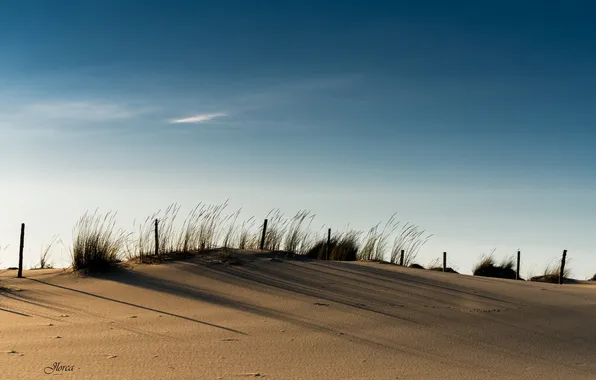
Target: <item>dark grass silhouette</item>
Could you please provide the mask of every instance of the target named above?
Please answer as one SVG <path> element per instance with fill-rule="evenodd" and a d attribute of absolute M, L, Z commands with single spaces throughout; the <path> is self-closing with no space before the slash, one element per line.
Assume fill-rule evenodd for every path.
<path fill-rule="evenodd" d="M 516 271 L 514 270 L 515 262 L 513 257 L 508 257 L 498 264 L 492 251 L 491 254 L 481 257 L 480 261 L 475 266 L 473 270 L 473 275 L 476 276 L 510 279 L 516 279 Z"/>
<path fill-rule="evenodd" d="M 354 261 L 358 259 L 358 233 L 351 231 L 345 234 L 333 236 L 330 240 L 329 246 L 327 240 L 328 239 L 322 239 L 315 243 L 313 247 L 306 253 L 307 258 L 322 260 L 327 259 L 327 249 L 329 249 L 329 260 L 344 261 Z"/>

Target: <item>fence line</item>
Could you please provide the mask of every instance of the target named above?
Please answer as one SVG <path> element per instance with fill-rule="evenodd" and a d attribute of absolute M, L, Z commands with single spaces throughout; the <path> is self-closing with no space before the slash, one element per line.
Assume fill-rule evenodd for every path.
<path fill-rule="evenodd" d="M 21 224 L 17 278 L 23 278 L 23 260 L 25 240 L 25 223 Z M 159 220 L 155 218 L 154 225 L 155 253 L 155 257 L 161 257 L 159 235 Z M 565 280 L 565 267 L 567 255 L 567 250 L 564 250 L 562 256 L 560 264 L 560 270 L 558 276 L 558 284 L 564 284 Z M 325 248 L 325 259 L 329 260 L 331 256 L 331 228 L 328 228 L 327 233 L 327 240 Z M 265 248 L 268 219 L 264 219 L 260 244 L 260 250 L 264 250 Z M 521 254 L 521 250 L 517 250 L 517 255 L 515 277 L 516 281 L 520 279 Z M 447 273 L 447 252 L 443 252 L 443 260 L 442 271 Z M 405 251 L 403 248 L 400 253 L 399 266 L 404 266 L 404 259 Z"/>

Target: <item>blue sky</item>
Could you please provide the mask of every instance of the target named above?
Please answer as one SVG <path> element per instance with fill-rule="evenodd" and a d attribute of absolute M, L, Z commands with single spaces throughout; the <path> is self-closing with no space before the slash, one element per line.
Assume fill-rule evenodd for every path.
<path fill-rule="evenodd" d="M 247 216 L 263 217 L 272 208 L 279 207 L 288 215 L 306 207 L 316 212 L 318 222 L 341 230 L 347 223 L 364 230 L 397 212 L 400 219 L 414 222 L 436 234 L 420 254 L 423 264 L 449 250 L 455 266 L 465 273 L 481 254 L 495 248 L 503 256 L 522 248 L 527 265 L 537 272 L 567 248 L 575 275 L 583 278 L 596 272 L 596 241 L 592 236 L 596 226 L 596 128 L 596 41 L 595 8 L 587 1 L 546 2 L 398 1 L 388 2 L 158 1 L 0 1 L 0 246 L 11 245 L 0 257 L 3 266 L 13 264 L 19 223 L 28 222 L 28 252 L 34 262 L 41 245 L 58 233 L 69 243 L 73 223 L 86 209 L 118 210 L 125 226 L 175 201 L 192 208 L 198 202 L 218 203 L 230 197 L 232 207 L 243 207 Z"/>

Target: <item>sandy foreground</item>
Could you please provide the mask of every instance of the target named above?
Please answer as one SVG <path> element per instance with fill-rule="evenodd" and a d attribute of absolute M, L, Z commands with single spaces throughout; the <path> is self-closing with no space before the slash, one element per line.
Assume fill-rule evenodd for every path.
<path fill-rule="evenodd" d="M 278 379 L 596 379 L 596 288 L 589 285 L 555 285 L 483 278 L 405 268 L 385 264 L 308 261 L 277 255 L 235 251 L 233 260 L 222 263 L 219 251 L 188 260 L 155 265 L 135 265 L 98 277 L 82 277 L 64 270 L 24 271 L 26 278 L 16 279 L 14 270 L 0 273 L 3 289 L 0 293 L 0 379 L 48 379 L 56 376 L 66 379 L 236 379 L 259 377 Z"/>

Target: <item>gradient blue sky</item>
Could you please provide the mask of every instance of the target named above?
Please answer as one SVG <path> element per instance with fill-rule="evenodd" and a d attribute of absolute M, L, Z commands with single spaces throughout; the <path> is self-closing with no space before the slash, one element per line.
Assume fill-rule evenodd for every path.
<path fill-rule="evenodd" d="M 73 223 L 86 209 L 118 210 L 124 228 L 175 201 L 189 208 L 199 202 L 218 203 L 230 198 L 231 208 L 244 207 L 244 216 L 262 218 L 274 206 L 289 215 L 305 207 L 316 212 L 316 229 L 324 224 L 339 230 L 349 225 L 364 230 L 397 212 L 399 219 L 414 222 L 436 235 L 420 252 L 423 265 L 448 250 L 453 267 L 467 273 L 480 255 L 496 247 L 498 256 L 510 255 L 520 248 L 524 253 L 524 270 L 538 271 L 568 248 L 573 272 L 580 279 L 596 273 L 596 22 L 596 8 L 587 1 L 520 2 L 506 1 L 298 1 L 0 1 L 0 246 L 11 246 L 0 255 L 1 266 L 14 265 L 20 222 L 28 223 L 27 264 L 34 264 L 42 244 L 58 233 L 69 245 Z M 54 253 L 58 265 L 69 259 L 67 252 Z"/>

